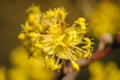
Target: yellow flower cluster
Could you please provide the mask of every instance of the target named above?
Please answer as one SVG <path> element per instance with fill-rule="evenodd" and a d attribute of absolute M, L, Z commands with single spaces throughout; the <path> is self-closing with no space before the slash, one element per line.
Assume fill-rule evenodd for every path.
<path fill-rule="evenodd" d="M 91 77 L 90 75 L 90 80 L 120 80 L 120 70 L 114 62 L 110 62 L 106 64 L 106 65 L 101 62 L 97 62 L 99 61 L 95 62 L 89 65 L 89 69 L 90 73 Z"/>
<path fill-rule="evenodd" d="M 90 18 L 91 22 L 91 28 L 93 31 L 95 37 L 97 38 L 101 38 L 104 34 L 108 33 L 112 34 L 116 34 L 119 30 L 120 31 L 119 23 L 120 19 L 120 17 L 119 19 L 120 15 L 118 14 L 120 14 L 120 10 L 118 6 L 117 5 L 112 3 L 108 1 L 105 2 L 104 0 L 103 2 L 99 3 L 96 9 L 92 14 Z"/>
<path fill-rule="evenodd" d="M 53 72 L 50 71 L 45 69 L 44 65 L 43 67 L 43 63 L 44 62 L 40 62 L 41 59 L 41 61 L 44 59 L 40 56 L 35 58 L 33 57 L 32 56 L 29 60 L 27 57 L 28 57 L 28 53 L 26 51 L 23 47 L 17 47 L 19 48 L 15 48 L 12 52 L 10 56 L 10 60 L 12 64 L 12 67 L 8 69 L 7 68 L 7 73 L 6 75 L 8 76 L 8 80 L 50 80 L 54 77 Z M 0 80 L 4 80 L 5 79 L 0 79 Z"/>
<path fill-rule="evenodd" d="M 32 56 L 29 60 L 27 57 L 28 57 L 28 53 L 26 51 L 23 47 L 18 47 L 14 49 L 13 49 L 11 53 L 10 52 L 10 57 L 11 67 L 7 68 L 7 67 L 3 65 L 4 66 L 0 66 L 0 80 L 53 80 L 54 77 L 54 73 L 52 71 L 46 70 L 44 66 L 43 67 L 43 62 L 41 62 L 39 61 L 44 59 L 40 56 L 35 58 L 33 57 Z"/>
<path fill-rule="evenodd" d="M 29 56 L 33 56 L 37 53 L 38 54 L 39 52 L 39 56 L 45 57 L 44 58 L 45 66 L 49 69 L 53 70 L 57 70 L 61 69 L 62 65 L 61 59 L 65 59 L 70 60 L 73 66 L 76 70 L 79 70 L 79 67 L 76 61 L 81 58 L 89 58 L 91 54 L 91 48 L 92 43 L 90 39 L 88 37 L 84 37 L 87 31 L 86 27 L 85 20 L 84 18 L 79 18 L 75 21 L 73 25 L 69 26 L 68 25 L 65 21 L 66 16 L 67 14 L 64 9 L 65 8 L 54 8 L 56 9 L 46 11 L 45 13 L 41 12 L 37 6 L 31 6 L 27 11 L 28 13 L 28 17 L 26 22 L 23 26 L 22 24 L 22 30 L 18 37 L 23 43 L 23 44 L 26 49 L 30 54 Z"/>

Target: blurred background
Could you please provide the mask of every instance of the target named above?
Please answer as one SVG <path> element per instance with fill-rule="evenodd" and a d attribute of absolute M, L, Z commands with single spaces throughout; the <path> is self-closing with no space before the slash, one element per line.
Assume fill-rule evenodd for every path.
<path fill-rule="evenodd" d="M 120 0 L 0 0 L 0 66 L 5 66 L 6 69 L 9 69 L 11 66 L 12 65 L 10 59 L 11 52 L 17 47 L 21 45 L 21 42 L 18 40 L 17 35 L 20 33 L 21 29 L 20 25 L 25 23 L 26 17 L 27 19 L 26 9 L 34 3 L 35 4 L 40 6 L 41 11 L 45 12 L 47 10 L 51 8 L 64 7 L 68 13 L 66 21 L 71 25 L 78 17 L 85 17 L 87 20 L 88 32 L 88 36 L 96 38 L 95 39 L 94 50 L 94 52 L 97 47 L 101 36 L 106 33 L 110 33 L 114 35 L 118 32 L 120 31 Z M 101 79 L 96 79 L 90 78 L 89 74 L 95 74 L 90 71 L 94 69 L 98 70 L 99 68 L 100 67 L 94 68 L 93 65 L 98 66 L 103 66 L 111 66 L 111 64 L 114 68 L 110 68 L 115 70 L 120 71 L 120 58 L 119 60 L 120 53 L 120 49 L 118 49 L 114 51 L 109 55 L 99 60 L 102 62 L 96 62 L 96 64 L 91 64 L 90 68 L 87 67 L 89 66 L 86 66 L 82 69 L 77 78 L 77 80 L 81 79 L 82 80 L 120 80 L 119 78 L 117 79 L 106 79 L 105 77 Z M 116 74 L 120 74 L 120 72 L 116 72 Z M 109 62 L 113 62 L 115 63 L 110 63 L 109 65 Z M 106 75 L 105 72 L 104 75 Z M 101 67 L 100 68 L 102 71 Z M 39 80 L 41 79 L 36 79 Z"/>

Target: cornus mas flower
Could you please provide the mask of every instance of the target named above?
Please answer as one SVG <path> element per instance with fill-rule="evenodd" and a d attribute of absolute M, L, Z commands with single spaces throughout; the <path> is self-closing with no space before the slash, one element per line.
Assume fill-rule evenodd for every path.
<path fill-rule="evenodd" d="M 110 33 L 112 35 L 113 35 L 117 34 L 120 30 L 119 24 L 120 18 L 118 17 L 120 17 L 119 13 L 120 15 L 120 10 L 118 6 L 110 1 L 101 1 L 96 7 L 91 16 L 90 19 L 91 23 L 90 21 L 91 25 L 91 30 L 92 30 L 95 37 L 99 39 L 105 34 Z"/>
<path fill-rule="evenodd" d="M 35 55 L 44 57 L 44 64 L 48 69 L 53 70 L 58 70 L 62 68 L 62 63 L 61 59 L 70 60 L 73 67 L 74 68 L 77 70 L 79 70 L 79 65 L 75 62 L 81 58 L 89 58 L 91 54 L 91 48 L 92 43 L 90 39 L 88 37 L 84 37 L 84 34 L 85 36 L 87 30 L 86 29 L 85 19 L 83 18 L 79 18 L 72 24 L 74 25 L 68 26 L 68 25 L 65 21 L 66 16 L 67 14 L 64 9 L 65 8 L 54 8 L 56 9 L 46 11 L 45 13 L 41 12 L 37 6 L 32 6 L 27 10 L 28 14 L 28 17 L 24 25 L 22 25 L 22 30 L 18 37 L 22 42 L 27 51 L 30 53 L 29 56 L 33 56 Z"/>

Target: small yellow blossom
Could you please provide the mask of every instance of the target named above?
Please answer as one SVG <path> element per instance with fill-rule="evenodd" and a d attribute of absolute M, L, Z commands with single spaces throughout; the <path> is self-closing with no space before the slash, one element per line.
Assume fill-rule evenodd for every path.
<path fill-rule="evenodd" d="M 62 64 L 57 63 L 59 62 L 59 58 L 55 63 L 55 58 L 54 57 L 50 57 L 46 56 L 45 60 L 47 68 L 47 69 L 54 70 L 58 70 L 62 68 Z"/>
<path fill-rule="evenodd" d="M 67 14 L 64 9 L 65 8 L 55 8 L 54 10 L 50 10 L 45 13 L 47 14 L 44 14 L 45 19 L 46 18 L 50 18 L 52 20 L 53 19 L 58 20 L 56 19 L 61 20 L 65 20 Z"/>
<path fill-rule="evenodd" d="M 36 23 L 34 22 L 39 23 L 39 13 L 38 15 L 33 13 L 30 13 L 28 17 L 29 24 L 30 23 Z"/>
<path fill-rule="evenodd" d="M 33 4 L 33 5 L 26 10 L 26 12 L 38 13 L 42 13 L 41 12 L 38 6 L 37 6 Z"/>
<path fill-rule="evenodd" d="M 18 36 L 18 37 L 20 40 L 24 40 L 25 38 L 25 34 L 24 33 L 20 33 Z"/>

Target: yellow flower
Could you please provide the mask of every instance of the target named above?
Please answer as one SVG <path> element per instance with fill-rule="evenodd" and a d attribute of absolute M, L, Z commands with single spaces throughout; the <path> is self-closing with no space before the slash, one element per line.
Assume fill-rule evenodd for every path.
<path fill-rule="evenodd" d="M 56 11 L 55 12 L 57 15 L 61 20 L 65 20 L 67 14 L 64 9 L 65 8 L 58 8 L 54 10 Z"/>
<path fill-rule="evenodd" d="M 90 18 L 91 25 L 90 25 L 93 32 L 95 36 L 95 37 L 99 39 L 100 38 L 105 34 L 108 33 L 113 34 L 117 33 L 120 29 L 119 27 L 119 23 L 120 19 L 119 20 L 120 14 L 119 16 L 120 13 L 119 6 L 115 5 L 117 4 L 111 3 L 111 1 L 103 1 L 99 3 L 96 8 L 93 12 Z"/>
<path fill-rule="evenodd" d="M 27 12 L 30 13 L 28 12 L 37 13 L 41 13 L 41 12 L 38 6 L 37 6 L 33 4 L 33 5 L 26 10 L 26 12 Z"/>
<path fill-rule="evenodd" d="M 24 40 L 25 38 L 25 34 L 24 33 L 20 33 L 18 36 L 19 39 Z"/>
<path fill-rule="evenodd" d="M 47 14 L 44 14 L 44 17 L 47 18 L 53 19 L 52 18 L 56 20 L 58 19 L 59 20 L 65 20 L 67 14 L 64 9 L 65 8 L 55 8 L 54 10 L 50 10 L 45 13 Z"/>
<path fill-rule="evenodd" d="M 82 48 L 87 50 L 86 55 L 85 53 L 84 58 L 90 57 L 91 55 L 92 47 L 90 46 L 94 43 L 92 42 L 91 41 L 89 38 L 84 38 L 82 39 L 86 41 L 82 43 L 85 43 L 87 45 L 82 46 Z"/>
<path fill-rule="evenodd" d="M 62 64 L 59 64 L 59 60 L 60 60 L 59 58 L 56 62 L 55 59 L 56 58 L 52 57 L 46 56 L 45 61 L 47 68 L 47 69 L 54 70 L 58 70 L 62 68 Z"/>
<path fill-rule="evenodd" d="M 1 66 L 0 67 L 0 80 L 6 80 L 5 69 L 5 67 Z"/>
<path fill-rule="evenodd" d="M 89 65 L 90 79 L 91 80 L 119 80 L 120 78 L 119 74 L 120 76 L 120 70 L 117 66 L 116 63 L 112 62 L 107 62 L 109 63 L 104 64 L 101 62 L 97 62 L 99 61 L 95 62 L 94 62 Z"/>
<path fill-rule="evenodd" d="M 29 24 L 30 23 L 39 23 L 39 14 L 30 13 L 28 17 Z"/>
<path fill-rule="evenodd" d="M 8 69 L 7 68 L 7 72 L 6 70 L 8 76 L 7 77 L 8 80 L 31 80 L 29 79 L 34 80 L 51 80 L 53 77 L 53 72 L 45 69 L 47 68 L 44 66 L 44 58 L 42 56 L 38 56 L 40 52 L 40 51 L 37 50 L 34 54 L 34 57 L 32 57 L 28 59 L 28 54 L 24 48 L 22 47 L 17 47 L 19 48 L 15 48 L 10 55 L 10 60 L 12 64 L 12 67 Z M 7 80 L 2 77 L 4 77 L 4 69 L 3 69 L 0 67 L 0 80 Z M 2 72 L 3 72 L 2 75 L 1 72 Z"/>
<path fill-rule="evenodd" d="M 88 58 L 91 54 L 91 48 L 92 43 L 90 39 L 86 37 L 85 39 L 84 36 L 86 34 L 87 28 L 86 30 L 85 18 L 78 18 L 73 25 L 72 25 L 68 27 L 67 23 L 65 20 L 67 14 L 64 9 L 65 8 L 56 8 L 52 10 L 46 11 L 45 13 L 41 12 L 38 11 L 36 7 L 34 12 L 34 8 L 31 7 L 29 13 L 28 17 L 29 17 L 26 22 L 22 29 L 23 29 L 21 33 L 24 33 L 25 37 L 26 36 L 24 40 L 21 39 L 26 49 L 29 53 L 34 54 L 39 52 L 44 59 L 44 62 L 47 68 L 47 69 L 56 70 L 62 68 L 62 62 L 60 62 L 61 59 L 70 60 L 73 66 L 76 70 L 79 70 L 79 67 L 76 62 L 78 60 L 82 57 Z"/>

